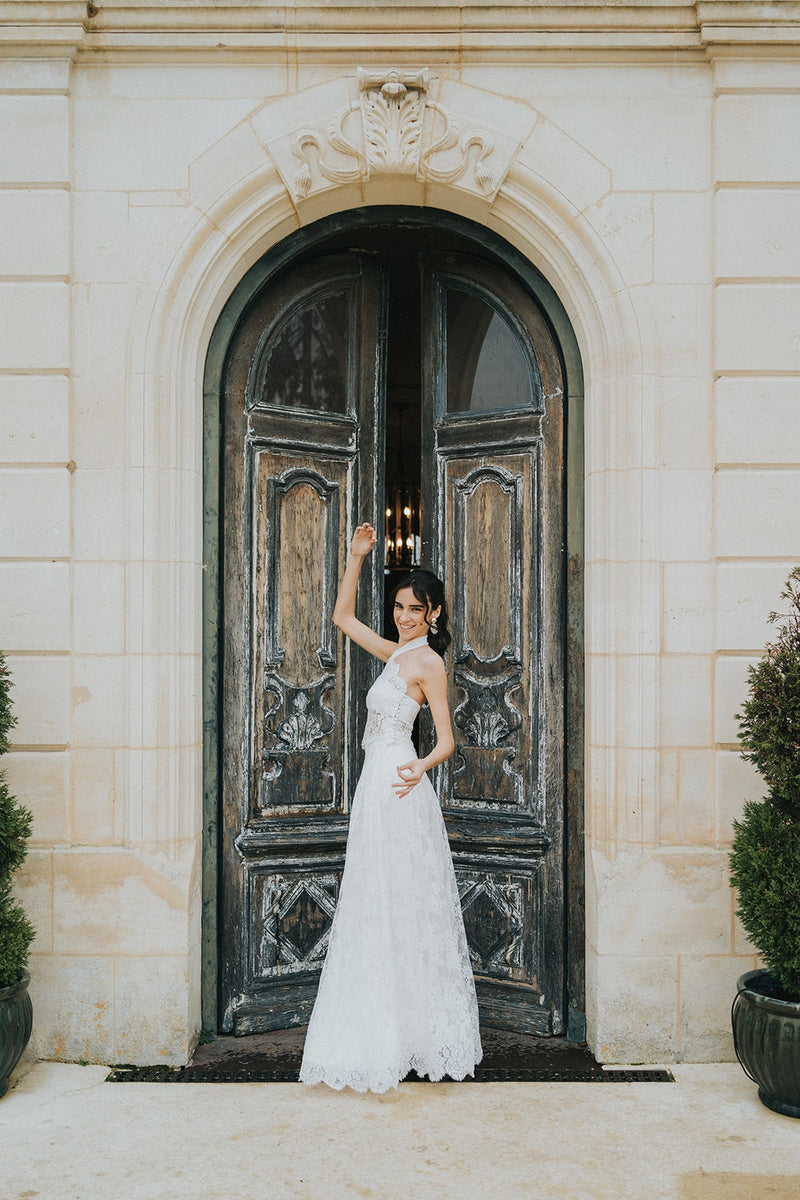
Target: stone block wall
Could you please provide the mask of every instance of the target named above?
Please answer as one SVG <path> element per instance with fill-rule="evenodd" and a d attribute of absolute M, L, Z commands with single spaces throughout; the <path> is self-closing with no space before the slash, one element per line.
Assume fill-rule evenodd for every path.
<path fill-rule="evenodd" d="M 199 1028 L 198 1001 L 186 984 L 190 969 L 197 976 L 199 920 L 195 857 L 198 834 L 180 831 L 168 777 L 172 757 L 195 752 L 200 734 L 158 718 L 158 696 L 163 684 L 157 614 L 140 602 L 160 564 L 144 562 L 134 500 L 143 469 L 132 450 L 137 434 L 130 429 L 128 339 L 140 282 L 127 227 L 136 225 L 140 197 L 148 226 L 152 195 L 132 195 L 122 186 L 121 163 L 134 161 L 143 192 L 158 176 L 142 170 L 141 151 L 153 131 L 143 130 L 140 144 L 118 135 L 116 157 L 98 139 L 96 127 L 103 100 L 81 106 L 81 78 L 68 60 L 7 59 L 0 63 L 0 119 L 3 165 L 0 211 L 4 232 L 0 253 L 0 638 L 13 676 L 17 724 L 7 765 L 13 790 L 35 813 L 33 841 L 18 892 L 38 931 L 33 949 L 34 1049 L 44 1057 L 106 1061 L 183 1060 Z M 179 618 L 190 673 L 197 661 L 197 613 L 185 604 Z M 103 168 L 117 190 L 101 191 Z M 161 146 L 155 158 L 174 163 Z"/>
<path fill-rule="evenodd" d="M 675 4 L 665 26 L 662 6 L 631 4 L 621 33 L 612 6 L 587 6 L 562 27 L 544 6 L 491 5 L 494 32 L 469 30 L 478 10 L 440 5 L 426 41 L 411 38 L 381 10 L 382 34 L 357 25 L 359 3 L 326 11 L 296 6 L 306 24 L 288 52 L 285 31 L 244 6 L 227 11 L 224 46 L 198 9 L 115 2 L 92 21 L 70 3 L 57 30 L 48 6 L 25 0 L 22 8 L 0 3 L 0 222 L 0 329 L 0 640 L 14 675 L 19 724 L 8 763 L 14 789 L 35 811 L 34 845 L 19 889 L 38 930 L 34 959 L 35 1049 L 46 1058 L 185 1062 L 200 1029 L 202 374 L 210 330 L 237 281 L 270 246 L 313 218 L 365 204 L 395 202 L 446 207 L 494 229 L 523 251 L 553 284 L 574 323 L 586 377 L 586 652 L 587 1008 L 591 1046 L 604 1061 L 704 1060 L 731 1057 L 728 1012 L 736 977 L 756 962 L 737 924 L 726 872 L 732 820 L 761 783 L 735 750 L 746 665 L 759 655 L 783 579 L 800 556 L 800 262 L 796 234 L 800 205 L 800 39 L 789 21 L 778 39 L 767 4 L 719 5 Z M 506 158 L 490 198 L 469 174 L 452 183 L 376 173 L 338 186 L 319 180 L 298 196 L 282 156 L 296 129 L 329 119 L 329 97 L 352 85 L 357 67 L 388 62 L 427 66 L 460 120 L 490 130 Z M 348 40 L 330 47 L 349 19 Z"/>

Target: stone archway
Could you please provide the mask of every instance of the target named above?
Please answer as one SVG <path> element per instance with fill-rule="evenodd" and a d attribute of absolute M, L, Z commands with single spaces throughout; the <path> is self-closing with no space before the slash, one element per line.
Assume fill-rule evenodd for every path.
<path fill-rule="evenodd" d="M 201 634 L 199 616 L 189 630 L 178 615 L 194 610 L 202 571 L 200 409 L 202 370 L 209 339 L 224 303 L 246 271 L 287 234 L 325 215 L 388 201 L 438 207 L 470 218 L 515 246 L 556 288 L 574 328 L 587 376 L 586 444 L 590 621 L 587 633 L 588 759 L 595 785 L 586 811 L 589 850 L 614 846 L 621 813 L 651 767 L 642 746 L 657 744 L 646 730 L 629 751 L 608 753 L 604 711 L 592 702 L 592 695 L 638 694 L 657 666 L 648 654 L 660 616 L 630 568 L 647 554 L 650 477 L 640 468 L 639 448 L 647 433 L 649 397 L 641 368 L 644 345 L 650 351 L 654 340 L 643 307 L 634 312 L 626 282 L 627 263 L 613 258 L 583 211 L 610 191 L 609 173 L 589 153 L 527 105 L 445 79 L 426 88 L 420 135 L 429 167 L 394 175 L 365 155 L 356 177 L 332 181 L 318 168 L 354 170 L 359 159 L 335 146 L 326 133 L 332 109 L 353 148 L 352 120 L 364 122 L 365 91 L 354 76 L 263 105 L 192 165 L 189 190 L 191 206 L 181 214 L 145 279 L 131 339 L 132 428 L 143 431 L 129 464 L 130 557 L 164 564 L 157 573 L 141 572 L 141 603 L 159 613 L 161 642 L 166 646 L 153 718 L 166 732 L 156 752 L 146 749 L 136 705 L 130 708 L 129 731 L 133 768 L 141 745 L 141 776 L 154 771 L 169 781 L 170 805 L 148 806 L 146 787 L 129 786 L 127 812 L 128 845 L 141 854 L 165 850 L 173 865 L 164 869 L 185 876 L 191 902 L 187 916 L 188 1042 L 200 1024 L 200 977 L 196 953 L 201 909 L 199 781 L 202 773 Z M 615 604 L 628 591 L 639 618 L 623 631 L 615 626 Z M 149 664 L 132 654 L 128 666 L 132 687 L 143 687 Z M 586 997 L 590 1028 L 601 997 L 593 986 Z M 610 646 L 626 656 L 626 679 L 619 679 Z M 456 142 L 433 153 L 449 121 Z M 624 528 L 613 516 L 616 503 L 626 512 Z M 597 941 L 591 929 L 587 940 L 590 961 Z M 327 145 L 345 161 L 331 158 Z M 625 558 L 625 571 L 612 566 Z"/>

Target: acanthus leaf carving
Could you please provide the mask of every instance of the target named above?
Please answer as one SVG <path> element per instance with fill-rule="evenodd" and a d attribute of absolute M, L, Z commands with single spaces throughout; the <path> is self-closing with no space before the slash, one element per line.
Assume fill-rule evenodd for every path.
<path fill-rule="evenodd" d="M 371 76 L 361 69 L 358 76 L 364 122 L 364 133 L 369 171 L 373 173 L 383 170 L 392 173 L 417 173 L 419 161 L 425 102 L 429 79 L 427 70 L 405 78 L 396 69 L 387 73 L 385 80 L 380 76 Z"/>
<path fill-rule="evenodd" d="M 297 201 L 330 184 L 339 185 L 364 182 L 379 174 L 409 175 L 421 180 L 469 185 L 490 200 L 500 183 L 492 165 L 496 141 L 485 131 L 464 123 L 439 101 L 430 97 L 431 78 L 428 69 L 375 71 L 357 69 L 358 94 L 332 118 L 305 127 L 291 136 L 291 187 Z"/>

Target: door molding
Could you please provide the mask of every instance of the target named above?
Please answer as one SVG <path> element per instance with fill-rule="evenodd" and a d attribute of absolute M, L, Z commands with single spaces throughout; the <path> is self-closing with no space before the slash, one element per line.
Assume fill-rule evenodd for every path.
<path fill-rule="evenodd" d="M 219 568 L 220 508 L 220 392 L 227 351 L 239 319 L 255 295 L 300 255 L 308 255 L 335 235 L 378 226 L 403 225 L 445 230 L 463 237 L 484 253 L 489 252 L 534 296 L 553 326 L 563 354 L 567 391 L 565 440 L 566 520 L 566 596 L 565 765 L 566 887 L 567 1035 L 581 1041 L 585 1033 L 585 981 L 584 846 L 583 829 L 584 771 L 583 575 L 584 553 L 583 496 L 583 373 L 577 341 L 566 311 L 548 281 L 523 255 L 493 231 L 459 216 L 436 209 L 380 206 L 339 213 L 309 225 L 280 242 L 246 273 L 225 304 L 210 339 L 204 372 L 204 450 L 203 711 L 204 745 L 202 912 L 202 1028 L 217 1029 L 217 983 L 218 811 L 220 730 L 219 709 L 221 585 Z"/>

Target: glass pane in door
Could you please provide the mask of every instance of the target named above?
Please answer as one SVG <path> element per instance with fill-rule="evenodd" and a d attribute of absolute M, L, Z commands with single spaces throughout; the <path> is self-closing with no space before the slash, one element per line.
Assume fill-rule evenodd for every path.
<path fill-rule="evenodd" d="M 528 359 L 516 334 L 504 316 L 475 293 L 450 287 L 446 289 L 447 389 L 447 413 L 461 413 L 526 408 L 533 406 L 534 396 L 531 370 Z"/>
<path fill-rule="evenodd" d="M 342 291 L 319 297 L 288 314 L 270 334 L 259 360 L 253 388 L 252 402 L 261 406 L 275 407 L 344 414 L 348 412 L 348 351 L 350 328 L 351 292 Z"/>

